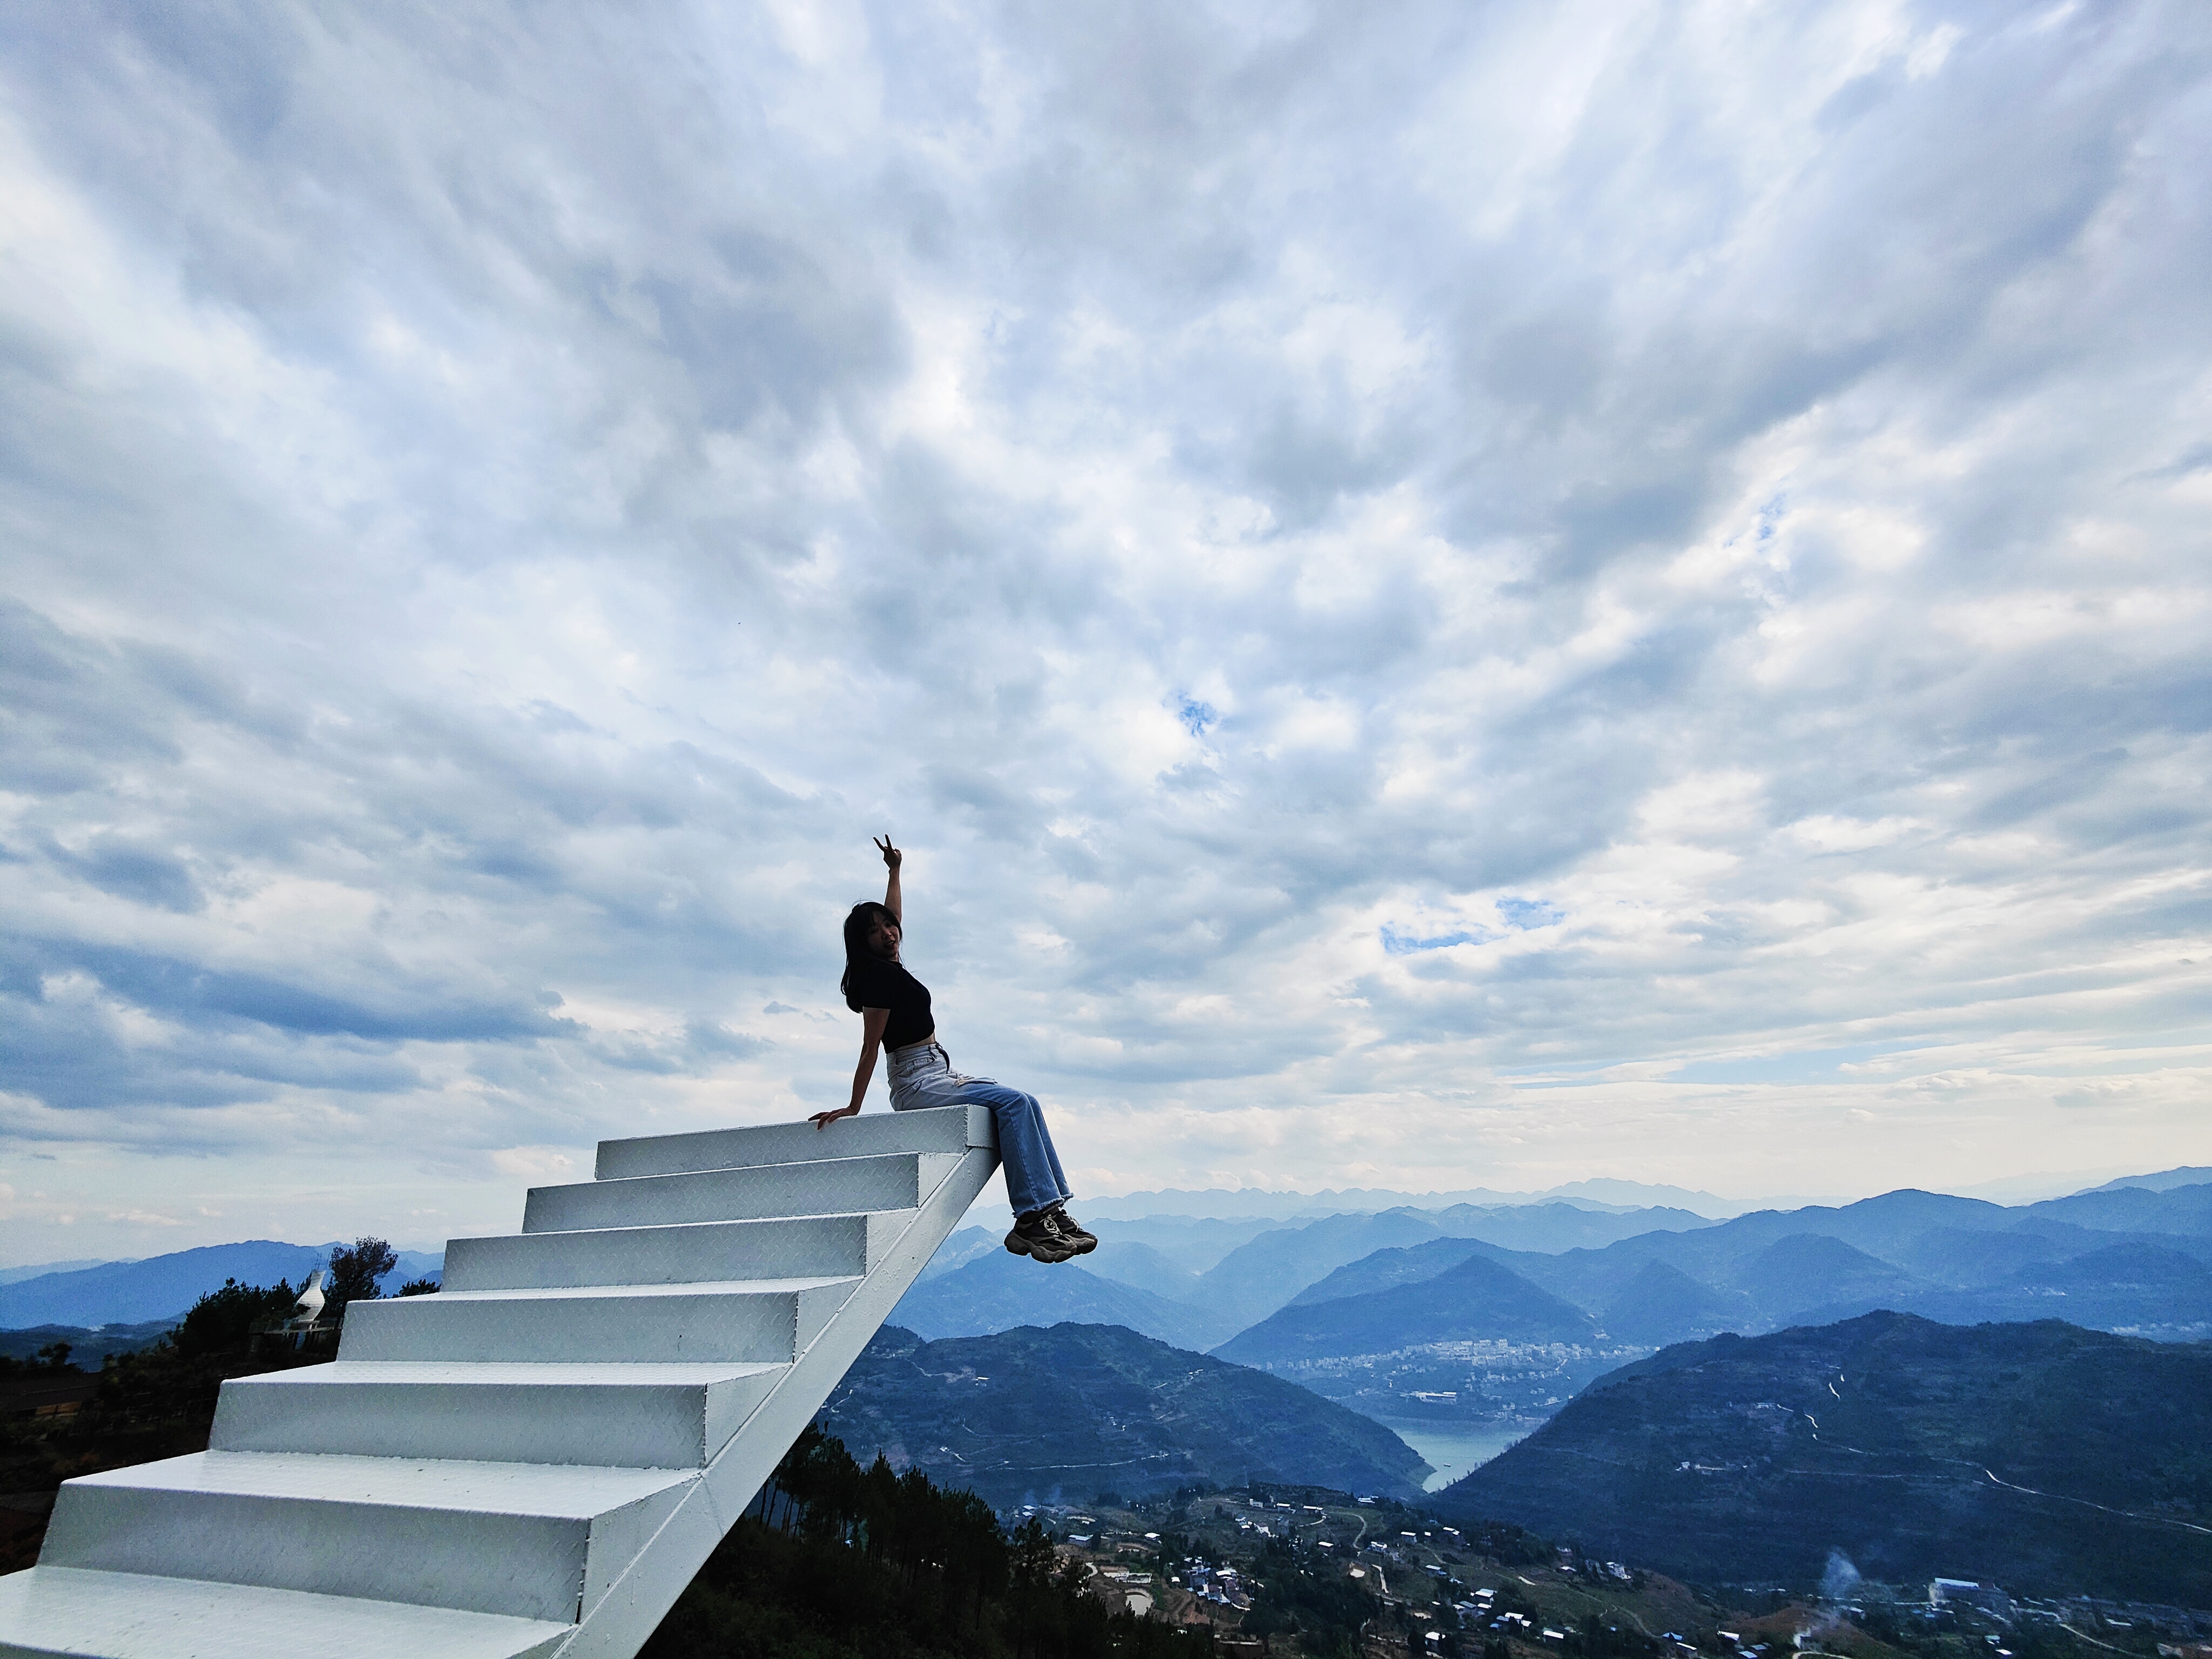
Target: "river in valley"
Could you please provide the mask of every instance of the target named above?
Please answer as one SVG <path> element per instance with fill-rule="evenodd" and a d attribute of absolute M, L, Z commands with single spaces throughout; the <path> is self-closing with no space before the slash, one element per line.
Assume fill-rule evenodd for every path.
<path fill-rule="evenodd" d="M 1378 1419 L 1431 1465 L 1435 1472 L 1425 1479 L 1424 1490 L 1437 1491 L 1490 1460 L 1531 1432 L 1537 1424 L 1520 1419 L 1495 1424 L 1455 1425 Z"/>

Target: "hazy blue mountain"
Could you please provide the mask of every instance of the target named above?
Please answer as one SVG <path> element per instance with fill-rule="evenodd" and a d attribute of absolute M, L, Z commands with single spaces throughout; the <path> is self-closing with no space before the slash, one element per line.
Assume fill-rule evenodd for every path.
<path fill-rule="evenodd" d="M 1700 1583 L 1813 1583 L 1836 1547 L 1872 1577 L 1904 1583 L 1944 1573 L 2052 1594 L 2087 1591 L 2196 1606 L 2211 1605 L 2212 1346 L 2156 1344 L 2055 1322 L 1957 1327 L 1888 1312 L 1844 1322 L 1679 1346 L 1600 1379 L 1530 1437 L 1431 1498 L 1447 1516 L 1497 1517 Z"/>
<path fill-rule="evenodd" d="M 1601 1313 L 1599 1321 L 1612 1340 L 1637 1346 L 1660 1346 L 1753 1327 L 1759 1316 L 1746 1294 L 1720 1291 L 1692 1279 L 1666 1262 L 1649 1261 Z"/>
<path fill-rule="evenodd" d="M 965 1227 L 956 1231 L 947 1238 L 920 1273 L 919 1280 L 925 1281 L 946 1274 L 974 1260 L 994 1251 L 1004 1252 L 1004 1231 L 981 1227 Z"/>
<path fill-rule="evenodd" d="M 911 1329 L 927 1340 L 991 1334 L 1027 1325 L 1048 1326 L 1066 1322 L 1123 1326 L 1179 1346 L 1195 1349 L 1220 1340 L 1225 1322 L 1219 1316 L 1093 1274 L 1073 1261 L 1047 1266 L 1000 1249 L 975 1258 L 952 1271 L 913 1285 L 893 1310 L 889 1322 Z"/>
<path fill-rule="evenodd" d="M 1281 1221 L 1330 1213 L 1376 1213 L 1399 1207 L 1435 1212 L 1455 1205 L 1521 1206 L 1558 1200 L 1598 1210 L 1630 1211 L 1661 1206 L 1683 1210 L 1707 1218 L 1728 1218 L 1757 1210 L 1839 1202 L 1834 1199 L 1778 1195 L 1755 1200 L 1728 1199 L 1699 1190 L 1609 1178 L 1589 1178 L 1536 1192 L 1474 1188 L 1417 1193 L 1392 1189 L 1345 1189 L 1309 1194 L 1250 1189 L 1168 1190 L 1135 1193 L 1111 1199 L 1080 1200 L 1084 1218 L 1137 1218 L 1275 1217 Z"/>
<path fill-rule="evenodd" d="M 1177 1299 L 1195 1294 L 1198 1275 L 1241 1244 L 1281 1224 L 1273 1220 L 1225 1222 L 1170 1218 L 1129 1223 L 1085 1220 L 1101 1240 L 1100 1247 L 1084 1261 L 1087 1269 Z M 1005 1228 L 996 1225 L 963 1227 L 950 1237 L 922 1273 L 923 1279 L 939 1276 L 989 1252 L 1003 1249 Z"/>
<path fill-rule="evenodd" d="M 2187 1254 L 2152 1244 L 2131 1243 L 2102 1249 L 2066 1261 L 2039 1264 L 2021 1269 L 2007 1282 L 1968 1289 L 1939 1291 L 1898 1299 L 1899 1310 L 1951 1323 L 1966 1324 L 2057 1317 L 2080 1326 L 2170 1341 L 2200 1342 L 2212 1336 L 2212 1268 Z"/>
<path fill-rule="evenodd" d="M 1139 1498 L 1203 1482 L 1237 1486 L 1253 1480 L 1316 1485 L 1353 1492 L 1415 1498 L 1428 1466 L 1400 1439 L 1372 1420 L 1267 1374 L 1175 1348 L 1122 1328 L 1063 1323 L 1048 1329 L 1025 1328 L 988 1336 L 923 1342 L 909 1331 L 886 1326 L 848 1372 L 818 1420 L 865 1463 L 880 1449 L 899 1468 L 917 1467 L 943 1486 L 970 1487 L 998 1505 L 1024 1500 L 1086 1502 L 1104 1491 Z"/>
<path fill-rule="evenodd" d="M 1685 1241 L 1708 1241 L 1706 1261 L 1717 1269 L 1730 1262 L 1745 1261 L 1783 1237 L 1812 1233 L 1840 1240 L 1877 1257 L 1899 1242 L 1938 1227 L 1991 1231 L 2018 1221 L 2021 1212 L 1982 1200 L 1907 1188 L 1894 1191 L 1841 1206 L 1809 1206 L 1797 1210 L 1759 1212 L 1694 1235 L 1684 1235 Z M 1695 1255 L 1700 1246 L 1691 1243 L 1689 1251 Z"/>
<path fill-rule="evenodd" d="M 2160 1192 L 2180 1187 L 2212 1184 L 2212 1166 L 2182 1166 L 2150 1175 L 2121 1177 L 2088 1191 L 2103 1192 L 2134 1187 Z"/>
<path fill-rule="evenodd" d="M 1913 1241 L 1930 1233 L 1996 1233 L 2021 1227 L 2028 1212 L 1967 1199 L 1905 1189 L 1838 1207 L 1814 1206 L 1787 1212 L 1759 1212 L 1691 1231 L 1657 1231 L 1632 1237 L 1600 1249 L 1573 1250 L 1540 1259 L 1531 1255 L 1512 1257 L 1514 1269 L 1578 1305 L 1592 1310 L 1612 1308 L 1648 1261 L 1661 1261 L 1700 1282 L 1719 1289 L 1733 1288 L 1756 1257 L 1789 1237 L 1810 1235 L 1840 1240 L 1856 1250 L 1895 1267 L 1911 1249 Z M 2004 1263 L 2009 1244 L 1991 1247 L 2002 1273 L 2024 1262 Z"/>
<path fill-rule="evenodd" d="M 334 1245 L 306 1246 L 263 1239 L 185 1250 L 137 1261 L 43 1275 L 0 1287 L 0 1328 L 15 1328 L 49 1323 L 88 1327 L 180 1317 L 199 1297 L 235 1277 L 241 1284 L 273 1285 L 281 1279 L 300 1287 L 316 1267 L 326 1263 Z M 409 1279 L 440 1274 L 443 1255 L 403 1251 L 397 1267 L 379 1284 L 389 1294 Z"/>
<path fill-rule="evenodd" d="M 1176 1301 L 1195 1302 L 1199 1295 L 1199 1275 L 1178 1265 L 1153 1246 L 1133 1240 L 1102 1237 L 1097 1249 L 1082 1259 L 1082 1267 L 1094 1274 Z"/>
<path fill-rule="evenodd" d="M 2083 1193 L 2023 1206 L 2023 1219 L 2052 1219 L 2105 1231 L 2187 1235 L 2200 1237 L 2212 1236 L 2212 1184 L 2193 1184 L 2158 1190 L 2137 1185 Z"/>
<path fill-rule="evenodd" d="M 1198 1304 L 1218 1311 L 1233 1329 L 1243 1328 L 1284 1305 L 1305 1287 L 1336 1268 L 1378 1249 L 1427 1242 L 1440 1236 L 1434 1220 L 1409 1212 L 1395 1211 L 1373 1215 L 1328 1216 L 1301 1227 L 1267 1231 L 1229 1253 L 1216 1267 L 1199 1277 Z"/>
<path fill-rule="evenodd" d="M 2019 1320 L 2057 1315 L 2082 1326 L 2185 1340 L 2211 1334 L 2201 1296 L 2212 1241 L 2178 1234 L 2112 1233 L 1942 1194 L 1899 1193 L 1839 1208 L 1757 1214 L 1692 1231 L 1641 1235 L 1602 1249 L 1549 1253 L 1510 1250 L 1475 1239 L 1447 1237 L 1374 1252 L 1334 1270 L 1291 1298 L 1292 1308 L 1370 1295 L 1427 1280 L 1479 1254 L 1595 1317 L 1614 1342 L 1659 1346 L 1729 1330 L 1754 1334 L 1784 1324 L 1829 1322 L 1882 1307 L 1954 1322 Z M 1346 1325 L 1342 1339 L 1364 1345 L 1376 1340 L 1372 1331 Z M 1918 1227 L 1946 1215 L 1977 1224 Z M 1248 1360 L 1255 1354 L 1225 1346 L 1220 1352 Z M 1851 1231 L 1865 1247 L 1834 1236 Z"/>
<path fill-rule="evenodd" d="M 1676 1208 L 1705 1218 L 1723 1218 L 1756 1208 L 1769 1207 L 1792 1200 L 1778 1198 L 1751 1201 L 1725 1199 L 1707 1192 L 1662 1184 L 1645 1183 L 1607 1177 L 1594 1177 L 1560 1185 L 1540 1195 L 1587 1199 L 1613 1203 L 1629 1210 L 1652 1207 Z"/>
<path fill-rule="evenodd" d="M 0 1268 L 0 1286 L 46 1275 L 76 1271 L 87 1268 L 113 1265 L 108 1259 L 82 1258 Z"/>
<path fill-rule="evenodd" d="M 1929 1288 L 1926 1282 L 1836 1237 L 1805 1232 L 1783 1237 L 1735 1268 L 1725 1285 L 1747 1295 L 1757 1310 L 1774 1323 L 1785 1323 L 1808 1310 L 1851 1304 L 1857 1312 L 1898 1303 Z"/>
<path fill-rule="evenodd" d="M 1475 1231 L 1544 1241 L 1636 1224 L 1640 1217 L 1561 1204 L 1339 1215 L 1257 1234 L 1192 1282 L 1142 1250 L 1093 1270 L 1133 1289 L 1183 1300 L 1241 1333 L 1218 1352 L 1261 1363 L 1393 1351 L 1411 1342 L 1444 1340 L 1423 1299 L 1271 1322 L 1275 1311 L 1380 1297 L 1436 1279 L 1480 1256 L 1593 1319 L 1613 1341 L 1638 1346 L 1686 1340 L 1729 1328 L 1752 1334 L 1791 1322 L 1826 1322 L 1878 1307 L 1960 1323 L 2057 1315 L 2081 1324 L 2185 1340 L 2204 1333 L 2198 1273 L 2183 1256 L 2212 1263 L 2212 1232 L 2189 1234 L 2212 1189 L 2181 1185 L 2158 1190 L 2136 1185 L 2018 1208 L 1908 1188 L 1847 1205 L 1755 1212 L 1713 1224 L 1680 1211 L 1662 1217 L 1668 1224 L 1601 1245 L 1552 1250 L 1517 1249 Z M 1186 1341 L 1200 1340 L 1155 1308 L 1101 1312 L 1091 1300 L 1065 1316 L 1109 1318 Z M 968 1328 L 1003 1328 L 1054 1312 L 1014 1301 L 974 1310 Z M 2052 1276 L 2067 1262 L 2099 1257 L 2070 1278 Z M 2091 1223 L 2142 1224 L 2152 1231 L 2103 1231 Z"/>
<path fill-rule="evenodd" d="M 1287 1306 L 1299 1306 L 1370 1294 L 1401 1285 L 1429 1279 L 1476 1255 L 1492 1253 L 1482 1240 L 1466 1237 L 1445 1237 L 1415 1245 L 1377 1250 L 1336 1269 L 1299 1292 Z"/>
<path fill-rule="evenodd" d="M 1899 1242 L 1883 1252 L 1883 1258 L 1936 1285 L 1955 1289 L 2002 1281 L 2027 1267 L 2064 1259 L 2097 1247 L 2097 1241 L 2106 1237 L 2054 1224 L 2052 1232 L 2080 1233 L 2082 1243 L 2014 1227 L 1994 1231 L 1937 1227 Z"/>
<path fill-rule="evenodd" d="M 1594 1344 L 1598 1327 L 1589 1314 L 1557 1297 L 1484 1255 L 1474 1255 L 1436 1276 L 1366 1294 L 1283 1308 L 1214 1350 L 1218 1357 L 1258 1365 L 1292 1363 L 1331 1356 L 1385 1353 L 1419 1344 L 1469 1340 Z"/>
<path fill-rule="evenodd" d="M 1562 1201 L 1514 1206 L 1474 1206 L 1462 1204 L 1432 1212 L 1425 1211 L 1447 1235 L 1480 1240 L 1517 1251 L 1556 1253 L 1578 1248 L 1599 1247 L 1653 1231 L 1686 1231 L 1715 1226 L 1713 1220 L 1682 1209 L 1600 1210 Z"/>
<path fill-rule="evenodd" d="M 1110 1241 L 1143 1243 L 1188 1272 L 1200 1275 L 1214 1267 L 1232 1250 L 1261 1234 L 1290 1224 L 1304 1225 L 1279 1217 L 1244 1217 L 1235 1218 L 1156 1215 L 1133 1220 L 1094 1217 L 1090 1206 L 1079 1200 L 1075 1206 L 1082 1220 L 1105 1243 Z"/>
<path fill-rule="evenodd" d="M 2045 1216 L 2026 1218 L 2009 1231 L 2021 1237 L 2043 1241 L 2060 1249 L 2062 1259 L 2122 1244 L 2140 1244 L 2178 1251 L 2212 1266 L 2212 1234 L 2112 1231 L 2084 1227 Z"/>
<path fill-rule="evenodd" d="M 1170 1188 L 1082 1201 L 1073 1206 L 1089 1225 L 1099 1219 L 1155 1221 L 1168 1218 L 1265 1219 L 1275 1227 L 1289 1224 L 1299 1218 L 1340 1212 L 1371 1212 L 1405 1201 L 1402 1195 L 1393 1194 L 1373 1199 L 1358 1193 L 1309 1194 L 1260 1189 L 1175 1189 Z"/>

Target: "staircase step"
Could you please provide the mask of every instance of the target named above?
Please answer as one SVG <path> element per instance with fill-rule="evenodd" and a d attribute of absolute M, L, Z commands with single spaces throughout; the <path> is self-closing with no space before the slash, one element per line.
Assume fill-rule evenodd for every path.
<path fill-rule="evenodd" d="M 530 1189 L 526 1204 L 523 1231 L 531 1233 L 917 1208 L 960 1159 L 954 1154 L 904 1152 L 678 1174 L 612 1179 Z"/>
<path fill-rule="evenodd" d="M 0 1655 L 234 1659 L 629 1659 L 639 1649 L 997 1168 L 993 1119 L 982 1108 L 856 1119 L 823 1132 L 802 1124 L 605 1143 L 598 1181 L 532 1193 L 521 1237 L 453 1242 L 439 1295 L 352 1304 L 336 1363 L 226 1382 L 209 1451 L 65 1481 L 36 1568 L 0 1580 Z"/>
<path fill-rule="evenodd" d="M 844 1278 L 460 1291 L 352 1304 L 348 1307 L 340 1348 L 341 1360 L 385 1361 L 683 1363 L 736 1362 L 789 1364 L 808 1346 L 860 1280 Z"/>
<path fill-rule="evenodd" d="M 224 1382 L 210 1444 L 214 1451 L 305 1453 L 682 1469 L 704 1467 L 789 1369 L 786 1364 L 524 1364 L 343 1360 Z"/>
<path fill-rule="evenodd" d="M 0 1578 L 0 1655 L 80 1659 L 365 1659 L 368 1656 L 405 1656 L 407 1659 L 548 1659 L 574 1631 L 570 1624 L 410 1604 L 172 1577 L 44 1565 Z"/>
<path fill-rule="evenodd" d="M 599 1229 L 449 1240 L 441 1282 L 450 1291 L 863 1275 L 912 1220 L 913 1210 Z"/>
<path fill-rule="evenodd" d="M 989 1107 L 975 1105 L 867 1114 L 817 1129 L 810 1121 L 651 1137 L 605 1140 L 599 1143 L 595 1174 L 601 1180 L 811 1161 L 815 1159 L 921 1152 L 961 1153 L 971 1148 L 995 1148 L 995 1123 Z"/>
<path fill-rule="evenodd" d="M 578 1620 L 651 1539 L 700 1476 L 691 1472 L 211 1450 L 80 1478 L 63 1484 L 41 1553 L 41 1565 L 173 1577 L 448 1607 L 562 1623 Z"/>

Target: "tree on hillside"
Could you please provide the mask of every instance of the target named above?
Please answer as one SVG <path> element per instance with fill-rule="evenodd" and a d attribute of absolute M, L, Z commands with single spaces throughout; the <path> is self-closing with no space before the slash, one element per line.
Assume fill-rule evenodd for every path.
<path fill-rule="evenodd" d="M 223 1287 L 200 1296 L 169 1338 L 179 1353 L 192 1358 L 244 1349 L 254 1323 L 268 1318 L 282 1319 L 291 1312 L 297 1294 L 285 1279 L 270 1287 L 240 1285 L 235 1279 L 226 1279 Z"/>
<path fill-rule="evenodd" d="M 342 1246 L 333 1250 L 325 1291 L 325 1309 L 331 1315 L 342 1315 L 343 1308 L 352 1301 L 378 1299 L 381 1293 L 376 1282 L 397 1266 L 397 1254 L 386 1240 L 371 1236 L 359 1237 L 351 1247 Z"/>

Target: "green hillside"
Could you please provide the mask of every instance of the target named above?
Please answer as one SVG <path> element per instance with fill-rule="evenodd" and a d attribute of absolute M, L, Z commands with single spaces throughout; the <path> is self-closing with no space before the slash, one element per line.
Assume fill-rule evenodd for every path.
<path fill-rule="evenodd" d="M 1906 1583 L 1940 1575 L 1996 1581 L 2016 1593 L 2092 1592 L 2212 1606 L 2212 1346 L 2166 1344 L 2090 1331 L 2056 1321 L 1962 1328 L 1880 1312 L 1843 1323 L 1682 1345 L 1612 1373 L 1568 1405 L 1546 1427 L 1433 1498 L 1448 1516 L 1495 1516 L 1691 1579 L 1711 1583 L 1816 1582 L 1832 1548 L 1840 1548 L 1871 1577 Z"/>
<path fill-rule="evenodd" d="M 1118 1327 L 1063 1324 L 924 1343 L 907 1330 L 886 1326 L 851 1368 L 819 1419 L 865 1462 L 878 1449 L 941 1482 L 971 1488 L 998 1505 L 1033 1498 L 1086 1501 L 1101 1492 L 1146 1496 L 1200 1482 L 1239 1486 L 1249 1480 L 1279 1481 L 1413 1498 L 1429 1467 L 1396 1437 L 1369 1419 L 1261 1372 L 1175 1348 Z"/>

